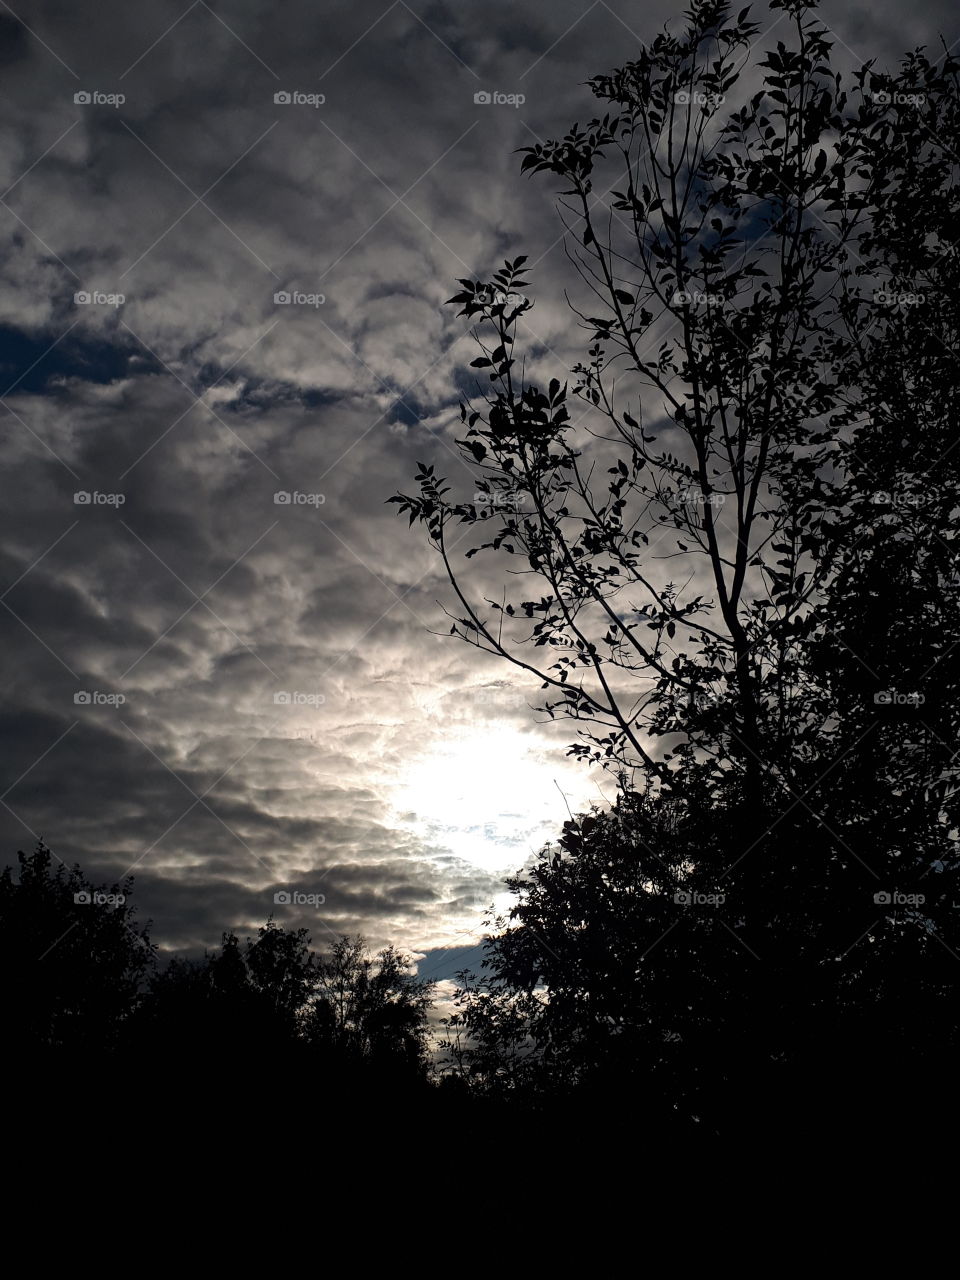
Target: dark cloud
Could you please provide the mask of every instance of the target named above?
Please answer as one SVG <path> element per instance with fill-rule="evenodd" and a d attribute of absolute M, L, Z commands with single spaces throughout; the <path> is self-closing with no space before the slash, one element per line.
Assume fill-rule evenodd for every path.
<path fill-rule="evenodd" d="M 504 872 L 519 867 L 567 816 L 562 789 L 574 807 L 602 798 L 594 782 L 565 759 L 566 727 L 538 725 L 529 708 L 537 690 L 441 636 L 445 595 L 436 560 L 384 503 L 422 460 L 434 461 L 466 495 L 474 481 L 453 450 L 459 392 L 472 386 L 470 337 L 444 303 L 458 276 L 487 273 L 503 256 L 530 253 L 538 300 L 527 335 L 533 374 L 549 378 L 580 352 L 561 294 L 568 277 L 549 183 L 519 182 L 516 149 L 591 116 L 587 77 L 624 61 L 677 7 L 615 3 L 369 4 L 160 3 L 84 6 L 36 0 L 22 22 L 0 15 L 6 113 L 0 148 L 0 375 L 6 450 L 0 535 L 3 786 L 0 837 L 8 861 L 40 831 L 62 857 L 109 881 L 133 869 L 140 908 L 164 946 L 197 952 L 227 929 L 250 933 L 271 913 L 324 941 L 341 930 L 408 947 L 445 983 L 475 947 Z M 824 8 L 842 56 L 895 60 L 902 46 L 954 35 L 953 9 L 929 2 L 902 13 L 889 5 Z M 480 89 L 525 95 L 522 108 L 475 104 Z M 281 890 L 325 897 L 318 909 L 273 902 Z M 276 92 L 326 95 L 323 107 L 273 102 Z M 80 693 L 125 697 L 123 705 L 74 701 Z M 74 101 L 75 94 L 125 95 L 124 103 Z"/>

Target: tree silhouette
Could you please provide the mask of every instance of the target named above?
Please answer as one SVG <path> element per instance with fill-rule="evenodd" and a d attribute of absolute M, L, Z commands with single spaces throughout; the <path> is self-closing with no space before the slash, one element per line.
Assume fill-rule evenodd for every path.
<path fill-rule="evenodd" d="M 307 1016 L 306 1033 L 313 1043 L 329 1049 L 348 1065 L 367 1065 L 378 1071 L 400 1069 L 411 1074 L 423 1074 L 427 1053 L 427 1021 L 435 984 L 413 976 L 403 955 L 391 946 L 378 953 L 375 962 L 367 953 L 363 937 L 343 937 L 335 943 L 329 956 L 320 961 L 317 968 L 318 988 Z"/>
<path fill-rule="evenodd" d="M 921 840 L 879 843 L 871 852 L 873 866 L 886 873 L 880 881 L 803 806 L 780 820 L 767 843 L 743 851 L 737 806 L 705 802 L 702 795 L 667 803 L 661 797 L 625 791 L 613 809 L 567 822 L 562 837 L 507 883 L 518 901 L 487 945 L 482 976 L 464 975 L 445 1043 L 449 1061 L 477 1090 L 515 1095 L 534 1105 L 566 1094 L 637 1099 L 647 1112 L 707 1120 L 715 1131 L 743 1130 L 745 1113 L 807 1104 L 829 1089 L 829 1070 L 861 1073 L 860 1094 L 882 1081 L 889 1105 L 955 1056 L 960 885 L 955 865 L 925 876 Z"/>
<path fill-rule="evenodd" d="M 165 962 L 133 915 L 131 878 L 107 888 L 94 886 L 77 867 L 54 866 L 51 851 L 41 842 L 32 856 L 19 853 L 19 877 L 8 868 L 0 876 L 0 1001 L 19 1066 L 53 1085 L 67 1077 L 87 1102 L 109 1114 L 132 1084 L 150 1099 L 149 1113 L 162 1124 L 205 1125 L 214 1117 L 228 1127 L 236 1123 L 237 1107 L 272 1107 L 277 1091 L 305 1098 L 319 1085 L 336 1091 L 343 1104 L 377 1108 L 384 1124 L 395 1107 L 415 1118 L 430 1099 L 427 1029 L 434 984 L 417 978 L 402 953 L 390 946 L 371 959 L 363 938 L 338 937 L 327 957 L 312 952 L 306 929 L 287 930 L 271 919 L 243 943 L 234 932 L 223 932 L 220 948 L 197 959 L 174 955 Z"/>
<path fill-rule="evenodd" d="M 152 979 L 135 1029 L 141 1045 L 174 1060 L 192 1052 L 239 1052 L 247 1059 L 288 1054 L 299 1038 L 302 1017 L 312 994 L 318 962 L 305 930 L 287 931 L 270 919 L 259 931 L 257 940 L 247 939 L 244 946 L 234 933 L 224 933 L 219 951 L 207 954 L 202 961 L 174 957 Z"/>
<path fill-rule="evenodd" d="M 522 255 L 486 281 L 464 279 L 452 302 L 476 322 L 490 387 L 462 406 L 462 455 L 478 476 L 472 500 L 456 500 L 432 466 L 420 465 L 417 494 L 391 498 L 428 532 L 458 601 L 450 633 L 535 675 L 547 692 L 544 709 L 577 722 L 573 754 L 616 770 L 621 793 L 613 810 L 570 820 L 561 838 L 508 883 L 518 901 L 489 944 L 482 977 L 465 976 L 446 1044 L 452 1066 L 476 1089 L 544 1100 L 563 1094 L 636 1096 L 720 1133 L 738 1130 L 764 1100 L 837 1121 L 850 1107 L 832 1072 L 858 1078 L 860 1114 L 916 1094 L 937 1063 L 954 1061 L 958 960 L 957 678 L 960 649 L 956 551 L 959 504 L 956 440 L 960 97 L 957 60 L 910 54 L 894 76 L 861 67 L 848 85 L 831 68 L 831 43 L 808 0 L 774 2 L 792 20 L 792 38 L 763 53 L 747 9 L 694 0 L 682 35 L 662 34 L 630 64 L 589 82 L 606 113 L 559 140 L 524 148 L 523 170 L 558 175 L 570 257 L 592 301 L 574 307 L 590 341 L 576 374 L 577 423 L 558 377 L 544 390 L 527 381 L 517 346 L 536 332 Z M 452 555 L 451 526 L 473 539 L 465 553 L 512 556 L 503 596 L 478 595 Z"/>
<path fill-rule="evenodd" d="M 137 926 L 129 903 L 133 878 L 111 886 L 94 886 L 77 867 L 53 866 L 53 855 L 41 839 L 32 855 L 18 852 L 19 874 L 16 878 L 8 866 L 0 876 L 0 995 L 3 1022 L 21 1058 L 53 1053 L 66 1054 L 104 1050 L 116 1045 L 137 1005 L 142 984 L 155 958 L 147 928 Z"/>
<path fill-rule="evenodd" d="M 743 775 L 748 817 L 772 785 L 783 799 L 829 712 L 805 656 L 818 602 L 843 590 L 839 534 L 872 532 L 879 510 L 865 507 L 860 439 L 909 420 L 932 461 L 948 448 L 955 374 L 945 340 L 956 330 L 956 253 L 944 244 L 892 257 L 903 237 L 923 246 L 954 217 L 913 184 L 935 185 L 958 141 L 956 63 L 947 57 L 933 69 L 914 56 L 894 78 L 863 70 L 849 89 L 830 71 L 830 41 L 805 0 L 783 0 L 795 37 L 761 58 L 753 21 L 718 2 L 693 3 L 682 36 L 660 35 L 633 63 L 589 82 L 608 113 L 558 140 L 524 149 L 523 169 L 559 175 L 573 263 L 603 314 L 576 312 L 590 337 L 587 358 L 574 368 L 581 417 L 572 424 L 566 385 L 554 378 L 546 391 L 526 382 L 515 344 L 534 329 L 521 256 L 486 281 L 467 279 L 453 301 L 476 322 L 492 389 L 460 408 L 467 430 L 459 449 L 478 476 L 472 501 L 455 501 L 430 465 L 419 470 L 419 493 L 390 499 L 424 525 L 445 566 L 460 608 L 450 632 L 536 676 L 547 691 L 545 710 L 577 721 L 581 739 L 570 750 L 586 759 L 641 769 L 666 790 L 683 790 L 688 760 L 712 758 L 718 783 L 731 768 Z M 481 536 L 466 550 L 523 558 L 524 572 L 507 576 L 503 601 L 478 600 L 451 555 L 450 524 L 467 525 Z M 885 301 L 905 297 L 908 284 L 928 298 L 922 315 Z M 609 169 L 624 174 L 608 208 L 596 189 Z M 748 96 L 748 71 L 762 75 L 762 88 Z M 920 94 L 924 110 L 898 105 Z"/>

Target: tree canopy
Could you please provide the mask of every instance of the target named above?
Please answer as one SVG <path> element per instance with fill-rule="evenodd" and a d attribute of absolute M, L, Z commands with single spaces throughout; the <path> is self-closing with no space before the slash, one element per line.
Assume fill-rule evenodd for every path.
<path fill-rule="evenodd" d="M 460 452 L 476 477 L 473 495 L 457 496 L 431 463 L 419 465 L 417 492 L 392 498 L 439 552 L 452 592 L 451 634 L 537 678 L 546 715 L 569 717 L 578 731 L 572 754 L 615 771 L 621 792 L 612 812 L 583 815 L 509 883 L 517 902 L 490 942 L 484 975 L 465 977 L 447 1045 L 453 1067 L 484 1087 L 541 1093 L 615 1079 L 639 1081 L 665 1106 L 720 1126 L 734 1124 L 731 1097 L 788 1096 L 829 1060 L 915 1080 L 956 1049 L 957 918 L 958 530 L 957 391 L 960 64 L 948 53 L 911 52 L 891 74 L 869 63 L 844 76 L 811 0 L 780 0 L 783 38 L 766 42 L 749 9 L 694 0 L 680 34 L 662 33 L 629 64 L 589 81 L 601 114 L 558 139 L 523 148 L 522 171 L 557 180 L 584 358 L 542 386 L 529 379 L 523 349 L 537 347 L 536 312 L 523 254 L 486 279 L 463 279 L 450 303 L 477 326 L 477 393 L 461 404 Z"/>

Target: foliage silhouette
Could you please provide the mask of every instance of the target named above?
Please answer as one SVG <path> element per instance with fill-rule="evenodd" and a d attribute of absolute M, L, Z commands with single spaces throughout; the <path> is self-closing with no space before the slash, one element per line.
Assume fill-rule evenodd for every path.
<path fill-rule="evenodd" d="M 958 138 L 956 61 L 909 58 L 896 78 L 862 70 L 849 90 L 830 72 L 830 42 L 805 0 L 776 4 L 794 20 L 794 41 L 760 57 L 756 23 L 711 0 L 692 4 L 683 36 L 660 35 L 634 63 L 589 83 L 610 112 L 557 141 L 525 149 L 523 168 L 560 175 L 574 264 L 606 314 L 579 317 L 590 335 L 588 358 L 574 368 L 581 418 L 571 423 L 567 386 L 554 377 L 546 391 L 525 381 L 515 347 L 533 308 L 520 256 L 487 281 L 467 280 L 452 302 L 478 324 L 492 391 L 461 407 L 463 459 L 479 474 L 472 502 L 452 501 L 444 480 L 422 464 L 418 494 L 390 498 L 428 530 L 462 609 L 450 631 L 540 678 L 549 715 L 568 715 L 579 725 L 577 756 L 649 774 L 667 791 L 684 788 L 686 761 L 712 759 L 717 783 L 735 769 L 754 803 L 772 778 L 787 795 L 793 773 L 827 715 L 805 651 L 822 622 L 815 605 L 845 589 L 840 554 L 850 530 L 871 534 L 880 512 L 864 507 L 867 480 L 875 490 L 891 477 L 877 466 L 879 437 L 893 423 L 922 423 L 928 464 L 948 450 L 955 380 L 948 338 L 956 330 L 957 256 L 944 241 L 908 260 L 893 251 L 905 235 L 921 246 L 954 218 L 913 184 L 941 179 Z M 524 558 L 524 572 L 507 576 L 504 601 L 474 599 L 467 575 L 454 566 L 448 532 L 451 524 L 466 525 L 484 538 L 467 549 Z M 614 156 L 625 178 L 600 228 L 595 186 Z M 953 465 L 940 510 L 941 535 L 947 535 L 955 491 Z M 921 277 L 926 300 L 920 309 L 876 299 L 909 297 Z M 924 97 L 924 110 L 896 106 L 909 89 Z M 764 76 L 761 90 L 748 94 L 748 69 Z M 956 186 L 943 192 L 947 209 L 957 207 Z"/>
<path fill-rule="evenodd" d="M 135 1007 L 139 990 L 156 957 L 146 929 L 137 927 L 129 902 L 133 880 L 107 887 L 93 885 L 77 867 L 53 866 L 53 855 L 41 839 L 32 855 L 18 852 L 19 874 L 16 880 L 9 866 L 0 876 L 0 996 L 3 1022 L 24 1058 L 115 1048 Z"/>
<path fill-rule="evenodd" d="M 521 254 L 487 280 L 464 279 L 451 303 L 480 326 L 482 353 L 472 364 L 489 381 L 462 409 L 462 455 L 478 474 L 473 498 L 459 502 L 433 467 L 421 463 L 416 494 L 391 498 L 439 551 L 458 604 L 450 632 L 534 676 L 546 692 L 545 710 L 577 724 L 573 755 L 614 769 L 621 787 L 614 807 L 577 817 L 509 883 L 516 905 L 493 925 L 481 975 L 465 974 L 446 1028 L 436 1115 L 614 1115 L 655 1133 L 737 1136 L 775 1124 L 796 1134 L 895 1120 L 917 1132 L 952 1118 L 950 1098 L 930 1086 L 960 1063 L 957 1025 L 960 925 L 956 744 L 960 725 L 960 606 L 956 554 L 960 492 L 956 451 L 960 196 L 960 61 L 913 52 L 892 76 L 865 65 L 847 83 L 831 69 L 831 43 L 809 0 L 779 0 L 793 34 L 764 53 L 757 23 L 716 0 L 693 0 L 682 35 L 661 35 L 630 64 L 589 82 L 604 114 L 559 140 L 524 148 L 523 171 L 558 176 L 576 271 L 593 299 L 576 310 L 590 345 L 573 371 L 582 417 L 573 422 L 567 383 L 530 384 L 516 349 L 534 317 Z M 392 947 L 371 958 L 362 939 L 342 937 L 321 957 L 306 934 L 267 921 L 254 940 L 225 932 L 218 952 L 165 965 L 130 911 L 131 882 L 97 889 L 41 846 L 0 878 L 0 979 L 6 1024 L 27 1061 L 61 1066 L 106 1055 L 123 1073 L 153 1071 L 179 1099 L 203 1081 L 203 1106 L 235 1076 L 287 1090 L 327 1085 L 339 1103 L 427 1096 L 432 990 Z M 452 526 L 474 539 L 466 555 L 522 568 L 498 603 L 453 563 Z M 606 216 L 600 175 L 619 164 Z"/>
<path fill-rule="evenodd" d="M 728 1135 L 789 1106 L 798 1124 L 868 1122 L 895 1099 L 918 1115 L 927 1080 L 956 1061 L 959 947 L 957 763 L 960 608 L 956 555 L 960 495 L 956 454 L 960 191 L 960 61 L 913 52 L 891 76 L 864 65 L 847 82 L 831 68 L 831 42 L 808 0 L 779 0 L 793 34 L 766 51 L 747 9 L 694 0 L 681 35 L 662 34 L 630 64 L 588 82 L 606 113 L 558 140 L 523 148 L 523 171 L 558 175 L 570 257 L 591 301 L 573 307 L 588 335 L 587 356 L 573 369 L 580 416 L 572 421 L 566 382 L 529 383 L 517 348 L 536 333 L 522 255 L 486 280 L 464 279 L 451 302 L 476 323 L 489 387 L 461 406 L 461 455 L 477 476 L 473 500 L 457 500 L 433 466 L 420 464 L 417 492 L 391 498 L 438 550 L 457 602 L 450 633 L 540 679 L 547 715 L 567 715 L 578 727 L 571 754 L 614 770 L 621 786 L 613 811 L 580 816 L 510 884 L 518 900 L 489 943 L 482 976 L 465 975 L 445 1044 L 449 1068 L 474 1091 L 554 1106 L 559 1098 L 638 1097 L 641 1108 Z M 509 557 L 502 596 L 487 573 L 454 564 L 451 528 L 470 539 L 465 559 Z M 856 1081 L 855 1101 L 837 1089 L 837 1076 Z"/>
<path fill-rule="evenodd" d="M 5 1027 L 19 1068 L 57 1088 L 65 1079 L 100 1107 L 114 1107 L 132 1078 L 149 1095 L 150 1110 L 182 1125 L 190 1117 L 199 1125 L 217 1113 L 226 1123 L 242 1101 L 246 1079 L 275 1089 L 309 1089 L 321 1083 L 334 1090 L 344 1106 L 417 1109 L 429 1103 L 428 1019 L 435 985 L 414 976 L 403 953 L 390 946 L 371 959 L 362 937 L 337 939 L 327 957 L 312 952 L 306 929 L 287 930 L 271 919 L 242 944 L 234 933 L 223 933 L 221 948 L 198 959 L 175 956 L 164 962 L 132 911 L 133 878 L 108 888 L 94 886 L 78 868 L 53 867 L 52 852 L 41 841 L 33 855 L 19 854 L 19 877 L 8 868 L 0 876 L 0 996 Z"/>
<path fill-rule="evenodd" d="M 306 1014 L 305 1033 L 311 1042 L 333 1052 L 347 1064 L 366 1064 L 378 1071 L 388 1070 L 420 1075 L 426 1070 L 428 1016 L 435 984 L 412 976 L 401 953 L 391 946 L 378 953 L 375 964 L 367 955 L 362 937 L 351 939 L 342 936 L 334 945 L 329 956 L 317 965 L 317 993 Z"/>

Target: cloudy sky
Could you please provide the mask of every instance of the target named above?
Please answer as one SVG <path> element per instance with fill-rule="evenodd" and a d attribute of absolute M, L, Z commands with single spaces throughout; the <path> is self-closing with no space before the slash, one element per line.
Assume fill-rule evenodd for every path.
<path fill-rule="evenodd" d="M 585 78 L 627 61 L 681 5 L 573 0 L 454 3 L 318 0 L 149 1 L 0 0 L 2 82 L 0 368 L 4 452 L 0 587 L 3 670 L 2 864 L 41 834 L 61 858 L 108 882 L 134 872 L 139 909 L 165 948 L 194 950 L 217 943 L 222 928 L 248 934 L 269 915 L 309 929 L 318 948 L 342 930 L 409 949 L 433 977 L 449 973 L 477 939 L 485 905 L 501 894 L 501 878 L 556 832 L 568 812 L 613 794 L 609 781 L 567 761 L 568 726 L 544 726 L 528 706 L 536 688 L 441 633 L 446 593 L 431 552 L 384 501 L 430 460 L 467 496 L 475 486 L 453 447 L 473 344 L 463 322 L 444 303 L 459 276 L 486 278 L 507 256 L 529 255 L 537 303 L 526 333 L 534 378 L 562 377 L 580 352 L 562 295 L 570 280 L 549 182 L 520 180 L 516 148 L 557 135 L 593 114 Z M 960 22 L 946 0 L 904 6 L 828 4 L 821 10 L 845 60 L 894 64 L 901 49 L 960 35 Z M 274 905 L 279 890 L 323 897 L 323 904 Z M 768 42 L 781 14 L 754 6 Z"/>

